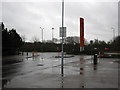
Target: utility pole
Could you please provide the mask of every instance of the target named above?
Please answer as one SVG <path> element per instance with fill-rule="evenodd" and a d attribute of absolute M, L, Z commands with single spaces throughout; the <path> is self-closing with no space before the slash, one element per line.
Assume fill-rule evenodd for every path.
<path fill-rule="evenodd" d="M 53 32 L 54 28 L 52 28 L 52 41 L 54 44 L 54 39 L 53 41 L 54 37 L 54 36 Z"/>
<path fill-rule="evenodd" d="M 42 49 L 41 49 L 43 52 L 43 29 L 45 28 L 40 27 L 40 28 L 42 31 Z M 42 59 L 43 59 L 43 58 L 42 57 Z"/>
<path fill-rule="evenodd" d="M 64 73 L 63 68 L 63 62 L 64 58 L 63 56 L 64 52 L 63 49 L 63 35 L 62 36 L 62 53 L 61 57 L 62 55 L 61 60 L 61 71 L 62 77 Z M 64 26 L 64 0 L 62 0 L 62 30 Z M 62 33 L 63 34 L 63 31 Z"/>
<path fill-rule="evenodd" d="M 113 29 L 113 40 L 115 37 L 115 29 Z"/>
<path fill-rule="evenodd" d="M 45 28 L 40 27 L 40 28 L 42 31 L 42 44 L 43 42 L 43 29 Z"/>
<path fill-rule="evenodd" d="M 111 28 L 113 31 L 113 41 L 115 37 L 115 28 L 111 27 Z"/>

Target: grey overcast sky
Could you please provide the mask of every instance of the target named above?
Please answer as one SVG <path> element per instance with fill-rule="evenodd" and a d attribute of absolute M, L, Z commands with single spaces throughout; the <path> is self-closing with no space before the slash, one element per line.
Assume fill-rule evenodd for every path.
<path fill-rule="evenodd" d="M 0 20 L 4 22 L 5 25 L 8 29 L 15 28 L 20 35 L 25 35 L 26 39 L 26 41 L 31 41 L 34 36 L 38 37 L 41 42 L 41 32 L 40 27 L 46 28 L 44 30 L 44 40 L 51 40 L 52 38 L 52 28 L 54 28 L 54 38 L 60 38 L 59 35 L 59 28 L 61 25 L 61 1 L 63 0 L 56 0 L 51 1 L 49 0 L 45 0 L 44 2 L 41 0 L 39 2 L 36 0 L 32 1 L 32 0 L 29 1 L 25 0 L 4 0 L 6 1 L 2 1 L 2 7 L 0 6 L 2 13 L 1 17 L 3 17 Z M 84 21 L 85 38 L 89 41 L 95 39 L 103 40 L 108 41 L 112 39 L 113 37 L 113 31 L 111 27 L 113 27 L 115 30 L 115 35 L 118 35 L 118 0 L 110 0 L 106 1 L 100 0 L 101 1 L 95 0 L 85 0 L 84 2 L 81 0 L 80 1 L 76 0 L 69 0 L 71 1 L 65 0 L 65 13 L 64 26 L 67 27 L 67 36 L 78 36 L 80 35 L 79 28 L 79 21 L 80 17 L 83 17 L 85 22 Z"/>

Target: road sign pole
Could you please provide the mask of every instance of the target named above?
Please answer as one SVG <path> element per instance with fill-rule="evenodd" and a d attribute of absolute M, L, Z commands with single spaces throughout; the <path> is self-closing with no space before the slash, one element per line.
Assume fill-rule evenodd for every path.
<path fill-rule="evenodd" d="M 63 53 L 64 55 L 63 46 L 63 31 L 62 34 L 62 53 L 61 57 L 62 55 L 61 60 L 61 75 L 63 76 L 64 73 L 63 68 L 64 68 L 63 65 L 63 59 L 64 61 Z M 64 22 L 64 0 L 62 0 L 62 28 L 63 30 Z"/>

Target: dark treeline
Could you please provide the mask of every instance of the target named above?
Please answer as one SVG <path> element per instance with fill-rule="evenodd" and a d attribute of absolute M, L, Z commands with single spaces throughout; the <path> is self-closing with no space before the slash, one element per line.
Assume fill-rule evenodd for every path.
<path fill-rule="evenodd" d="M 92 40 L 89 42 L 91 43 L 86 46 L 85 47 L 85 51 L 89 52 L 87 53 L 92 53 L 92 54 L 97 53 L 101 52 L 99 53 L 110 52 L 120 52 L 120 48 L 119 50 L 120 46 L 120 36 L 116 36 L 118 37 L 114 38 L 114 40 L 112 40 L 106 43 L 105 41 L 101 41 L 96 39 L 93 41 Z"/>
<path fill-rule="evenodd" d="M 111 42 L 108 43 L 110 50 L 111 51 L 116 52 L 120 52 L 120 36 L 118 36 L 110 43 Z"/>
<path fill-rule="evenodd" d="M 38 41 L 33 42 L 35 43 L 29 42 L 25 42 L 16 31 L 17 30 L 13 29 L 7 30 L 7 27 L 6 29 L 3 23 L 1 23 L 2 31 L 2 55 L 12 55 L 17 53 L 15 52 L 21 52 L 19 51 L 26 52 L 33 52 L 31 51 L 38 52 L 61 52 L 61 44 L 57 44 L 52 42 L 46 42 L 42 43 Z M 97 53 L 101 52 L 99 53 L 110 52 L 120 52 L 120 36 L 117 36 L 117 37 L 110 41 L 106 43 L 105 41 L 101 41 L 97 39 L 93 40 L 92 40 L 88 43 L 90 44 L 86 43 L 84 52 L 81 52 L 81 54 L 92 54 Z M 73 37 L 67 37 L 66 43 L 64 45 L 64 52 L 75 54 L 80 54 L 79 47 L 80 49 L 79 45 L 79 41 L 78 37 L 77 39 L 72 39 L 75 37 L 71 38 Z"/>
<path fill-rule="evenodd" d="M 31 51 L 40 52 L 61 52 L 61 44 L 49 43 L 43 43 L 37 42 L 33 43 L 27 42 L 25 43 L 24 43 L 23 47 L 22 45 L 21 51 L 26 52 L 33 52 Z M 64 44 L 64 51 L 67 52 L 71 52 L 77 50 L 75 51 L 79 51 L 79 44 L 74 45 L 72 44 Z"/>
<path fill-rule="evenodd" d="M 13 29 L 7 30 L 7 27 L 6 29 L 4 25 L 2 22 L 0 26 L 2 27 L 2 53 L 3 57 L 5 55 L 11 55 L 16 54 L 17 50 L 18 52 L 19 50 L 22 45 L 22 39 L 18 33 L 17 33 L 15 29 Z"/>
<path fill-rule="evenodd" d="M 93 41 L 91 40 L 89 44 L 85 45 L 85 49 L 83 53 L 82 51 L 81 54 L 84 54 L 82 53 L 87 54 L 101 53 L 108 52 L 120 52 L 120 36 L 117 37 L 113 40 L 107 43 L 105 41 L 101 41 L 96 39 Z M 21 49 L 21 51 L 26 52 L 36 51 L 37 52 L 61 52 L 61 44 L 49 43 L 45 42 L 47 43 L 43 42 L 45 43 L 35 42 L 33 43 L 29 42 L 25 42 Z M 66 44 L 64 44 L 64 52 L 75 54 L 80 54 L 79 47 L 80 49 L 79 44 L 80 43 L 74 43 L 76 44 L 72 43 L 69 43 L 71 42 L 71 41 Z"/>

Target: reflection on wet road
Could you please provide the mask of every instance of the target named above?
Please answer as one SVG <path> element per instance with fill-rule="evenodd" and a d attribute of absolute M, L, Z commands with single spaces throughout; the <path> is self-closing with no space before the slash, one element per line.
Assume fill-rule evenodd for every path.
<path fill-rule="evenodd" d="M 74 57 L 68 58 L 64 58 L 64 77 L 61 77 L 61 58 L 56 58 L 54 57 L 58 55 L 58 53 L 38 53 L 38 55 L 36 57 L 26 58 L 21 62 L 3 66 L 3 84 L 5 88 L 13 88 L 11 87 L 20 88 L 29 88 L 27 87 L 34 88 L 99 88 L 104 87 L 111 88 L 109 87 L 116 88 L 117 88 L 117 76 L 117 63 L 108 63 L 113 61 L 113 59 L 108 59 L 99 61 L 98 65 L 96 66 L 93 65 L 93 60 L 92 62 L 91 56 L 82 56 L 75 55 Z M 115 75 L 116 75 L 116 77 L 112 77 Z M 107 77 L 107 80 L 104 79 Z M 109 76 L 109 77 L 106 76 L 110 75 Z M 107 71 L 104 70 L 106 69 Z M 113 82 L 114 80 L 114 84 Z"/>

